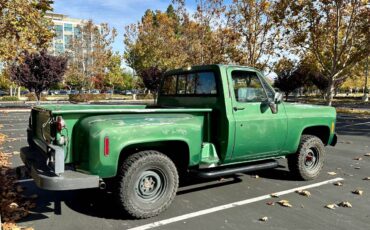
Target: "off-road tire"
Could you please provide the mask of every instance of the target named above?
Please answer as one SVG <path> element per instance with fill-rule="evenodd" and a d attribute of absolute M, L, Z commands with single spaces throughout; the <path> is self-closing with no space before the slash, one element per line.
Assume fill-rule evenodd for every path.
<path fill-rule="evenodd" d="M 175 165 L 169 157 L 157 151 L 151 150 L 146 151 L 142 151 L 129 156 L 121 165 L 117 177 L 117 189 L 115 192 L 118 202 L 119 207 L 130 216 L 138 219 L 142 219 L 155 216 L 167 209 L 172 202 L 177 192 L 179 180 L 178 177 L 178 173 Z"/>
<path fill-rule="evenodd" d="M 312 135 L 302 135 L 300 143 L 297 152 L 288 156 L 288 166 L 291 173 L 296 177 L 303 180 L 311 180 L 317 177 L 322 169 L 324 164 L 325 158 L 325 150 L 323 142 L 317 137 Z"/>

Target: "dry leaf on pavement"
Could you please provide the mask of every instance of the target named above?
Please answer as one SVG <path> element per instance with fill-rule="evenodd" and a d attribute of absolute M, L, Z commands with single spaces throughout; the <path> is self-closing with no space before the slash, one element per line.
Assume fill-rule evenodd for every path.
<path fill-rule="evenodd" d="M 266 204 L 271 206 L 275 205 L 275 202 L 271 201 L 267 202 L 266 203 Z"/>
<path fill-rule="evenodd" d="M 278 198 L 279 196 L 277 195 L 279 194 L 273 193 L 269 195 L 274 198 Z"/>
<path fill-rule="evenodd" d="M 362 157 L 357 157 L 352 160 L 354 160 L 361 161 L 362 159 Z"/>
<path fill-rule="evenodd" d="M 305 190 L 299 190 L 295 192 L 298 193 L 300 195 L 310 197 L 311 195 L 311 193 L 309 191 Z"/>
<path fill-rule="evenodd" d="M 292 207 L 292 205 L 290 204 L 288 200 L 281 200 L 278 202 L 276 202 L 282 206 L 287 207 Z"/>
<path fill-rule="evenodd" d="M 335 172 L 327 172 L 328 175 L 332 175 L 333 176 L 338 174 Z"/>
<path fill-rule="evenodd" d="M 344 201 L 340 203 L 339 202 L 338 206 L 343 207 L 352 208 L 351 202 L 350 204 L 348 201 Z"/>
<path fill-rule="evenodd" d="M 364 156 L 368 156 L 369 158 L 370 154 L 370 153 L 366 153 L 365 155 L 364 153 Z"/>
<path fill-rule="evenodd" d="M 336 204 L 335 204 L 329 204 L 324 207 L 330 209 L 334 210 L 337 206 Z"/>
<path fill-rule="evenodd" d="M 269 219 L 267 218 L 269 217 L 265 216 L 259 219 L 259 220 L 263 222 L 265 222 Z"/>
<path fill-rule="evenodd" d="M 352 192 L 352 193 L 358 195 L 362 195 L 363 194 L 363 190 L 357 189 L 353 191 Z"/>
<path fill-rule="evenodd" d="M 336 186 L 343 186 L 343 183 L 339 181 L 338 181 L 333 184 Z"/>
<path fill-rule="evenodd" d="M 362 179 L 364 180 L 370 180 L 370 177 L 366 177 L 364 178 Z"/>
<path fill-rule="evenodd" d="M 257 175 L 253 175 L 250 177 L 258 179 L 260 177 Z"/>

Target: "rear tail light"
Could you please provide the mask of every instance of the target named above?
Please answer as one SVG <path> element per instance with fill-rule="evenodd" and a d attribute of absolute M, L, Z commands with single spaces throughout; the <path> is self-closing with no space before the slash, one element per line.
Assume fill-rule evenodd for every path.
<path fill-rule="evenodd" d="M 109 137 L 105 137 L 104 140 L 104 156 L 108 156 L 109 154 L 110 149 L 109 148 Z"/>
<path fill-rule="evenodd" d="M 57 116 L 56 121 L 56 128 L 58 132 L 61 132 L 64 127 L 65 129 L 65 122 L 61 116 Z"/>

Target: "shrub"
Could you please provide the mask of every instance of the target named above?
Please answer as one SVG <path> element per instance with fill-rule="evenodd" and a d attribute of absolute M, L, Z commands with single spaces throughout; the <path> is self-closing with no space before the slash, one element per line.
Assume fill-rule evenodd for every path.
<path fill-rule="evenodd" d="M 36 96 L 34 92 L 30 92 L 32 93 L 29 93 L 23 96 L 27 97 L 28 102 L 29 101 L 33 101 L 37 100 Z M 42 95 L 41 94 L 40 101 L 47 101 L 46 96 Z"/>
<path fill-rule="evenodd" d="M 136 97 L 136 99 L 141 100 L 150 99 L 154 99 L 154 95 L 152 94 L 138 94 Z"/>
<path fill-rule="evenodd" d="M 3 101 L 19 101 L 19 98 L 16 96 L 4 96 L 0 99 Z"/>
<path fill-rule="evenodd" d="M 106 99 L 106 95 L 104 94 L 71 94 L 69 96 L 69 101 L 74 102 L 86 102 L 100 100 L 104 100 Z"/>

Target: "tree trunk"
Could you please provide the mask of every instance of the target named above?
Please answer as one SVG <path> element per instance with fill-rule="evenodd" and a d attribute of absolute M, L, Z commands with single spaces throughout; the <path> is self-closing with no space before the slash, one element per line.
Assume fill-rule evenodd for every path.
<path fill-rule="evenodd" d="M 288 98 L 289 92 L 285 92 L 285 101 L 288 101 Z"/>
<path fill-rule="evenodd" d="M 332 101 L 334 96 L 335 87 L 334 82 L 335 81 L 331 78 L 329 82 L 329 83 L 326 94 L 326 101 L 328 106 L 331 106 L 332 105 Z"/>
<path fill-rule="evenodd" d="M 20 85 L 19 87 L 18 85 L 17 94 L 18 98 L 20 98 L 21 94 L 20 95 L 21 89 Z"/>
<path fill-rule="evenodd" d="M 41 93 L 39 92 L 35 92 L 36 100 L 36 104 L 39 105 L 40 105 L 40 101 Z"/>

